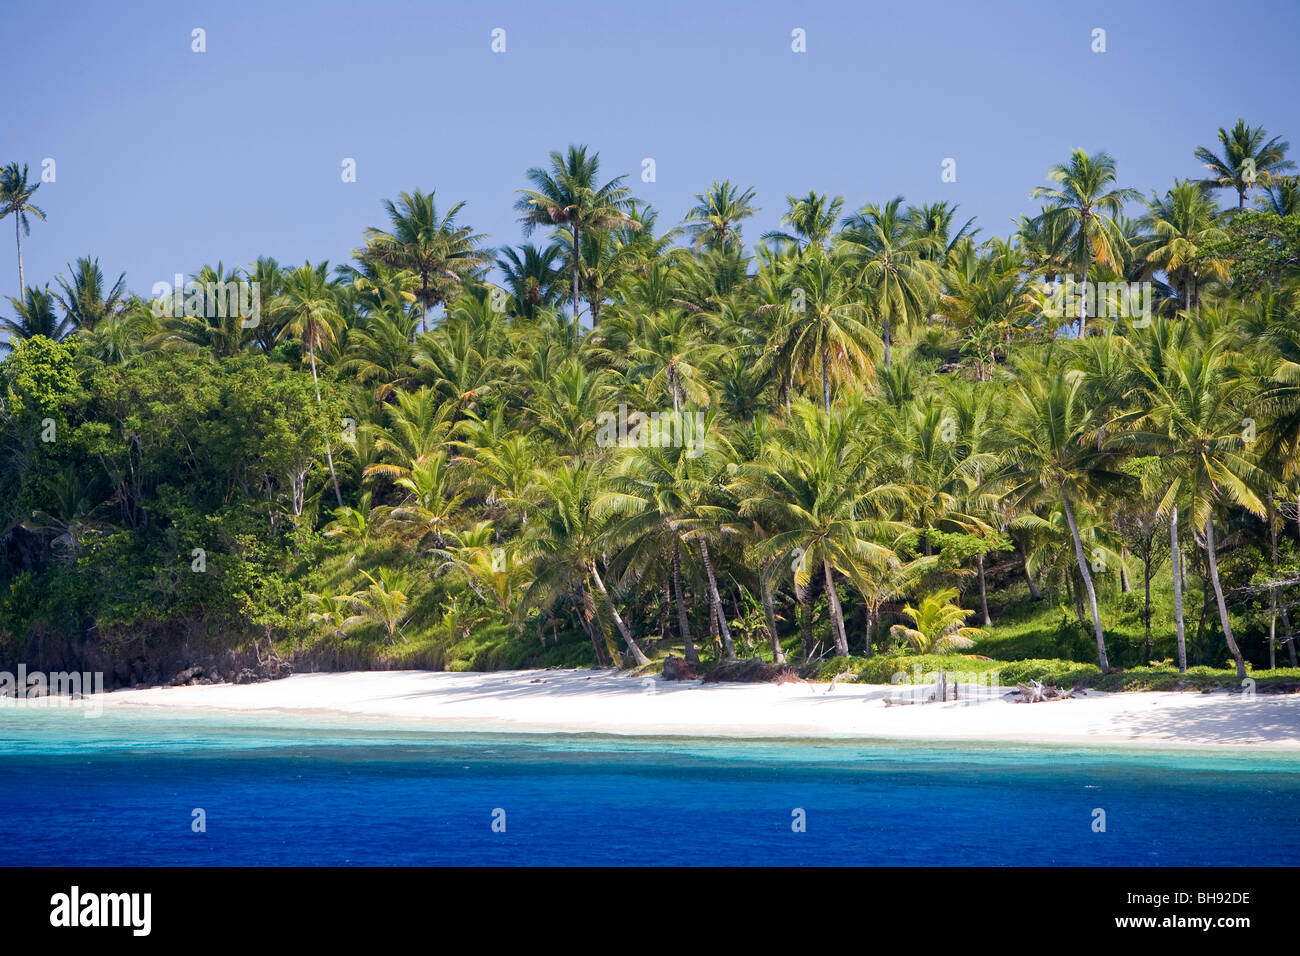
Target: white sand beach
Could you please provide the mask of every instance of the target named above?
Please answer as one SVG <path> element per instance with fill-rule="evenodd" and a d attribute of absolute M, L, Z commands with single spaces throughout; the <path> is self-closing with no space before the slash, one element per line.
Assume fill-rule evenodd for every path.
<path fill-rule="evenodd" d="M 996 696 L 986 700 L 887 706 L 884 698 L 911 694 L 909 686 L 835 684 L 706 684 L 696 681 L 671 682 L 604 671 L 531 670 L 484 673 L 405 671 L 299 674 L 281 680 L 245 685 L 224 684 L 118 691 L 104 695 L 105 707 L 132 706 L 386 718 L 438 730 L 533 732 L 589 732 L 628 735 L 866 738 L 942 741 L 1003 741 L 1121 746 L 1255 747 L 1269 749 L 1300 749 L 1300 695 L 1252 695 L 1189 692 L 1089 693 L 1082 698 L 1031 704 L 1017 703 Z"/>

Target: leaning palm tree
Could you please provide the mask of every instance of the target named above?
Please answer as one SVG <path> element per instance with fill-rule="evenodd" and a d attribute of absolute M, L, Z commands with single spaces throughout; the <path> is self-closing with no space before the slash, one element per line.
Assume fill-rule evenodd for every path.
<path fill-rule="evenodd" d="M 528 593 L 530 601 L 568 599 L 577 605 L 579 620 L 593 643 L 598 663 L 603 659 L 602 643 L 616 651 L 607 641 L 599 641 L 596 635 L 606 633 L 600 619 L 607 613 L 622 636 L 629 653 L 638 666 L 649 663 L 649 658 L 642 652 L 598 569 L 603 557 L 601 543 L 605 533 L 605 521 L 595 513 L 593 506 L 601 495 L 601 476 L 591 464 L 583 463 L 575 465 L 562 465 L 544 477 L 538 520 L 530 523 L 530 534 L 520 553 L 533 564 L 535 574 Z"/>
<path fill-rule="evenodd" d="M 1045 368 L 1029 370 L 1012 393 L 1012 416 L 993 440 L 1002 452 L 1002 469 L 992 480 L 1004 490 L 1009 504 L 1031 510 L 1034 505 L 1059 501 L 1069 526 L 1079 572 L 1089 598 L 1101 670 L 1106 673 L 1110 668 L 1094 584 L 1076 520 L 1075 501 L 1086 503 L 1096 487 L 1118 484 L 1125 476 L 1110 469 L 1113 453 L 1095 437 L 1101 423 L 1096 412 L 1086 401 L 1084 380 L 1055 363 Z"/>
<path fill-rule="evenodd" d="M 317 403 L 321 402 L 316 356 L 318 350 L 334 337 L 336 327 L 343 322 L 337 307 L 337 300 L 328 278 L 328 264 L 323 262 L 314 267 L 307 263 L 289 273 L 285 279 L 282 293 L 273 301 L 271 312 L 281 324 L 281 337 L 292 337 L 300 340 L 308 352 Z M 338 506 L 342 508 L 343 502 L 333 461 L 331 443 L 326 435 L 327 460 Z"/>
<path fill-rule="evenodd" d="M 1231 188 L 1237 193 L 1239 209 L 1243 209 L 1249 192 L 1257 186 L 1269 186 L 1283 170 L 1294 168 L 1294 163 L 1284 158 L 1290 144 L 1276 136 L 1266 141 L 1267 131 L 1262 127 L 1251 127 L 1240 117 L 1230 132 L 1219 127 L 1218 138 L 1222 148 L 1221 154 L 1216 154 L 1210 149 L 1202 146 L 1195 150 L 1195 158 L 1202 162 L 1211 173 L 1199 183 L 1206 188 Z"/>
<path fill-rule="evenodd" d="M 515 204 L 527 235 L 539 225 L 551 225 L 570 230 L 572 243 L 571 270 L 574 320 L 576 324 L 580 302 L 579 286 L 581 271 L 580 236 L 587 231 L 600 232 L 631 225 L 635 221 L 627 214 L 633 206 L 633 196 L 623 184 L 625 175 L 598 186 L 599 154 L 588 155 L 586 146 L 569 145 L 566 155 L 551 151 L 549 169 L 530 168 L 525 175 L 534 188 L 520 191 L 522 196 Z"/>
<path fill-rule="evenodd" d="M 686 214 L 684 220 L 688 225 L 688 230 L 694 239 L 694 248 L 698 251 L 703 248 L 724 250 L 740 242 L 738 223 L 760 211 L 752 205 L 756 192 L 753 188 L 742 190 L 729 181 L 719 182 L 715 180 L 706 192 L 695 195 L 697 202 Z"/>
<path fill-rule="evenodd" d="M 1049 228 L 1068 229 L 1081 282 L 1087 283 L 1091 264 L 1118 265 L 1125 253 L 1126 241 L 1116 221 L 1125 203 L 1140 200 L 1140 193 L 1130 188 L 1112 188 L 1117 181 L 1115 160 L 1103 151 L 1091 156 L 1076 148 L 1067 164 L 1058 164 L 1049 171 L 1049 178 L 1057 185 L 1036 187 L 1030 195 L 1034 198 L 1046 198 L 1052 202 L 1040 215 Z M 1085 336 L 1087 319 L 1085 297 L 1081 297 L 1079 336 Z"/>
<path fill-rule="evenodd" d="M 43 222 L 46 218 L 45 212 L 31 202 L 31 198 L 41 183 L 28 183 L 28 167 L 25 163 L 20 169 L 15 161 L 0 169 L 0 219 L 10 215 L 14 215 L 18 263 L 19 289 L 26 289 L 21 246 L 21 236 L 30 234 L 29 214 Z"/>
<path fill-rule="evenodd" d="M 429 311 L 435 306 L 450 301 L 466 279 L 491 262 L 490 252 L 478 245 L 486 236 L 474 233 L 470 227 L 457 225 L 456 218 L 464 206 L 464 202 L 455 203 L 444 215 L 439 216 L 433 192 L 426 194 L 417 189 L 414 194 L 400 193 L 400 206 L 386 200 L 384 206 L 390 218 L 391 232 L 372 227 L 366 230 L 367 247 L 358 254 L 363 261 L 377 261 L 409 272 L 418 277 L 419 285 L 415 293 L 422 309 L 422 327 L 427 332 Z"/>

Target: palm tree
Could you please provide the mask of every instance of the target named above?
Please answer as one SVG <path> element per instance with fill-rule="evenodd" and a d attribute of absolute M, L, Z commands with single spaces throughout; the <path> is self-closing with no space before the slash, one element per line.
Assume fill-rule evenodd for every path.
<path fill-rule="evenodd" d="M 291 336 L 302 341 L 308 353 L 317 403 L 321 403 L 316 353 L 326 343 L 333 339 L 336 327 L 342 320 L 337 307 L 337 300 L 328 278 L 328 263 L 322 262 L 314 268 L 308 262 L 286 275 L 283 292 L 273 301 L 271 312 L 281 324 L 281 337 Z M 327 433 L 326 438 L 327 460 L 338 507 L 343 507 L 343 502 L 333 461 L 331 444 Z"/>
<path fill-rule="evenodd" d="M 976 639 L 984 635 L 982 629 L 965 626 L 965 620 L 975 612 L 962 609 L 955 601 L 958 595 L 957 588 L 945 588 L 927 595 L 920 600 L 917 606 L 905 605 L 901 613 L 912 620 L 912 626 L 896 625 L 891 629 L 891 636 L 897 640 L 906 641 L 920 654 L 943 654 L 958 649 L 965 649 L 974 645 Z"/>
<path fill-rule="evenodd" d="M 775 231 L 764 234 L 762 238 L 792 245 L 800 256 L 808 249 L 815 248 L 824 250 L 844 204 L 843 196 L 830 197 L 811 191 L 806 197 L 787 196 L 788 209 L 781 219 L 781 225 L 792 229 L 793 233 Z"/>
<path fill-rule="evenodd" d="M 556 268 L 555 262 L 562 254 L 562 246 L 553 243 L 541 249 L 530 243 L 522 246 L 522 257 L 514 248 L 506 247 L 496 262 L 504 275 L 506 287 L 510 290 L 520 315 L 528 319 L 533 319 L 539 309 L 553 305 L 558 299 L 563 287 L 561 270 Z"/>
<path fill-rule="evenodd" d="M 0 319 L 0 328 L 10 333 L 10 349 L 16 343 L 38 336 L 43 336 L 55 341 L 61 340 L 74 330 L 73 319 L 66 314 L 61 320 L 54 312 L 55 297 L 48 288 L 40 289 L 28 287 L 22 300 L 12 297 L 8 297 L 16 317 Z"/>
<path fill-rule="evenodd" d="M 579 619 L 592 641 L 599 662 L 602 656 L 595 632 L 604 630 L 600 620 L 602 609 L 608 612 L 636 663 L 642 665 L 649 663 L 619 611 L 599 571 L 598 564 L 603 557 L 601 544 L 606 532 L 604 519 L 595 512 L 594 506 L 602 492 L 600 476 L 591 464 L 561 465 L 545 477 L 538 521 L 531 523 L 530 537 L 521 554 L 533 561 L 535 575 L 528 596 L 534 602 L 543 597 L 553 600 L 571 595 L 577 598 Z"/>
<path fill-rule="evenodd" d="M 913 232 L 899 212 L 903 200 L 900 195 L 883 206 L 869 205 L 847 220 L 841 233 L 839 250 L 856 268 L 856 283 L 868 293 L 881 323 L 885 367 L 889 367 L 893 328 L 897 325 L 910 326 L 924 318 L 935 295 L 938 275 L 933 262 L 943 247 L 935 236 Z"/>
<path fill-rule="evenodd" d="M 1272 184 L 1266 190 L 1264 196 L 1257 199 L 1265 210 L 1281 217 L 1300 214 L 1300 176 L 1275 176 Z"/>
<path fill-rule="evenodd" d="M 1145 390 L 1150 401 L 1148 442 L 1174 472 L 1160 506 L 1163 512 L 1175 507 L 1180 493 L 1190 500 L 1193 526 L 1204 534 L 1203 543 L 1226 644 L 1235 661 L 1239 679 L 1247 677 L 1243 658 L 1232 632 L 1218 568 L 1213 511 L 1217 504 L 1232 503 L 1262 518 L 1266 510 L 1255 489 L 1271 488 L 1271 482 L 1243 446 L 1243 410 L 1255 387 L 1248 377 L 1232 373 L 1228 336 L 1219 333 L 1208 341 L 1193 341 L 1174 355 L 1165 375 L 1160 376 L 1145 368 Z"/>
<path fill-rule="evenodd" d="M 908 233 L 927 240 L 932 244 L 925 257 L 942 263 L 959 243 L 973 238 L 980 230 L 972 227 L 976 217 L 971 217 L 954 233 L 951 228 L 959 207 L 944 201 L 917 206 L 909 206 L 905 213 Z"/>
<path fill-rule="evenodd" d="M 9 215 L 14 215 L 18 262 L 19 290 L 25 289 L 21 241 L 22 236 L 30 234 L 29 214 L 44 222 L 47 216 L 42 209 L 31 202 L 31 198 L 41 183 L 28 183 L 28 167 L 26 163 L 20 168 L 14 161 L 0 170 L 0 220 Z"/>
<path fill-rule="evenodd" d="M 689 224 L 688 230 L 695 240 L 694 247 L 697 251 L 703 248 L 726 250 L 734 244 L 738 247 L 740 242 L 738 223 L 760 211 L 752 205 L 756 192 L 752 187 L 743 191 L 728 180 L 720 183 L 715 179 L 706 192 L 696 195 L 697 204 L 686 213 L 684 221 Z"/>
<path fill-rule="evenodd" d="M 574 320 L 576 324 L 580 302 L 579 285 L 581 271 L 580 236 L 587 231 L 599 232 L 630 225 L 634 222 L 628 214 L 633 205 L 632 193 L 622 185 L 627 176 L 620 176 L 598 187 L 599 154 L 588 156 L 586 146 L 570 145 L 565 156 L 554 150 L 550 154 L 550 169 L 530 168 L 525 175 L 534 188 L 523 190 L 514 208 L 520 213 L 526 236 L 539 225 L 552 225 L 570 230 L 572 242 L 571 269 Z"/>
<path fill-rule="evenodd" d="M 905 529 L 887 516 L 906 501 L 906 489 L 877 479 L 871 470 L 882 456 L 861 438 L 866 429 L 866 406 L 855 404 L 828 412 L 802 401 L 791 407 L 789 427 L 770 445 L 765 459 L 739 469 L 736 484 L 740 517 L 755 518 L 772 533 L 754 549 L 762 560 L 794 557 L 795 586 L 806 589 L 816 568 L 822 573 L 828 596 L 836 654 L 847 657 L 849 650 L 843 614 L 835 581 L 835 571 L 851 576 L 863 562 L 897 560 L 889 544 Z"/>
<path fill-rule="evenodd" d="M 1185 180 L 1177 182 L 1161 199 L 1154 195 L 1147 204 L 1149 211 L 1141 220 L 1142 225 L 1153 233 L 1151 240 L 1140 250 L 1150 267 L 1164 272 L 1172 282 L 1177 281 L 1185 311 L 1199 304 L 1199 284 L 1202 276 L 1223 281 L 1228 278 L 1228 265 L 1226 259 L 1202 256 L 1202 246 L 1226 236 L 1217 224 L 1219 212 L 1217 205 L 1199 185 Z"/>
<path fill-rule="evenodd" d="M 394 643 L 402 625 L 410 615 L 411 596 L 414 584 L 410 574 L 399 569 L 379 568 L 375 577 L 363 570 L 362 574 L 369 583 L 368 587 L 351 595 L 351 602 L 362 611 L 361 620 L 369 620 L 379 624 L 389 645 Z M 343 624 L 359 619 L 351 618 Z"/>
<path fill-rule="evenodd" d="M 400 207 L 389 200 L 384 203 L 391 225 L 391 232 L 375 228 L 366 229 L 367 247 L 358 254 L 363 261 L 377 261 L 409 272 L 418 277 L 419 286 L 415 294 L 422 308 L 422 327 L 427 332 L 430 308 L 451 300 L 465 279 L 492 261 L 490 252 L 478 245 L 486 236 L 475 234 L 469 226 L 457 226 L 456 219 L 466 203 L 456 202 L 445 215 L 439 216 L 433 192 L 426 194 L 417 189 L 414 194 L 404 193 L 399 194 Z"/>
<path fill-rule="evenodd" d="M 1114 454 L 1097 440 L 1096 435 L 1100 422 L 1094 409 L 1085 401 L 1083 377 L 1071 374 L 1056 363 L 1049 367 L 1028 370 L 1012 392 L 1012 415 L 999 435 L 993 437 L 1001 447 L 1004 470 L 996 477 L 1011 503 L 1028 508 L 1037 503 L 1058 499 L 1069 526 L 1079 572 L 1088 594 L 1101 670 L 1109 673 L 1109 663 L 1095 589 L 1076 520 L 1074 501 L 1086 502 L 1094 488 L 1118 483 L 1124 476 L 1109 469 Z"/>
<path fill-rule="evenodd" d="M 879 348 L 879 339 L 866 323 L 865 308 L 848 280 L 847 269 L 843 261 L 817 251 L 797 263 L 790 274 L 789 285 L 803 294 L 783 307 L 784 323 L 777 333 L 779 345 L 777 354 L 785 390 L 798 376 L 810 379 L 819 374 L 824 409 L 830 411 L 832 384 L 849 384 L 861 378 L 870 378 L 874 373 L 874 358 Z"/>
<path fill-rule="evenodd" d="M 68 265 L 72 276 L 71 282 L 61 274 L 57 279 L 62 291 L 61 295 L 56 293 L 56 297 L 75 328 L 84 330 L 93 331 L 101 321 L 115 314 L 122 309 L 126 299 L 125 286 L 125 273 L 121 274 L 108 290 L 104 290 L 104 276 L 97 260 L 87 256 L 78 259 L 75 267 Z"/>
<path fill-rule="evenodd" d="M 635 448 L 621 461 L 619 472 L 610 479 L 606 490 L 596 505 L 597 514 L 616 517 L 607 534 L 609 543 L 622 549 L 618 557 L 631 574 L 643 576 L 666 557 L 675 607 L 686 660 L 698 663 L 698 654 L 692 635 L 682 577 L 682 545 L 686 528 L 711 493 L 705 466 L 689 455 L 684 446 Z M 714 613 L 712 589 L 710 595 L 710 614 Z"/>
<path fill-rule="evenodd" d="M 1125 251 L 1126 242 L 1116 222 L 1125 203 L 1140 200 L 1140 195 L 1136 190 L 1125 188 L 1110 188 L 1117 180 L 1115 160 L 1107 153 L 1101 151 L 1091 156 L 1076 148 L 1067 164 L 1058 164 L 1049 171 L 1049 178 L 1057 185 L 1036 187 L 1030 195 L 1034 198 L 1048 198 L 1052 203 L 1041 215 L 1050 229 L 1068 230 L 1081 282 L 1087 283 L 1092 262 L 1104 265 L 1117 265 Z M 1087 319 L 1085 297 L 1081 297 L 1079 336 L 1085 336 Z"/>
<path fill-rule="evenodd" d="M 1237 192 L 1239 210 L 1244 208 L 1246 197 L 1255 186 L 1269 186 L 1283 170 L 1294 168 L 1294 163 L 1284 158 L 1290 144 L 1276 136 L 1266 141 L 1267 131 L 1262 127 L 1251 127 L 1240 117 L 1230 132 L 1219 127 L 1218 138 L 1222 148 L 1221 154 L 1216 154 L 1210 149 L 1202 146 L 1195 150 L 1195 157 L 1205 165 L 1211 175 L 1199 183 L 1206 188 L 1231 188 Z"/>

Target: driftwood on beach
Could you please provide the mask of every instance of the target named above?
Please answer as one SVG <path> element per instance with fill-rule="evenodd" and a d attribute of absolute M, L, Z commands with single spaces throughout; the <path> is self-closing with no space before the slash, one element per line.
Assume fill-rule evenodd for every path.
<path fill-rule="evenodd" d="M 1083 695 L 1084 691 L 1077 687 L 1069 690 L 1054 686 L 1046 686 L 1037 681 L 1031 680 L 1028 684 L 1022 683 L 1018 684 L 1016 691 L 1007 694 L 1018 702 L 1034 703 L 1067 699 Z"/>

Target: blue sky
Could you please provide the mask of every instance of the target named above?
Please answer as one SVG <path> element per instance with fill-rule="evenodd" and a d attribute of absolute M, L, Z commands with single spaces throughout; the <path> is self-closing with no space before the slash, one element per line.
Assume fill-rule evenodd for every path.
<path fill-rule="evenodd" d="M 1124 184 L 1149 192 L 1200 171 L 1191 153 L 1240 116 L 1300 145 L 1295 39 L 1300 35 L 1300 6 L 1293 2 L 1021 3 L 707 2 L 283 3 L 234 1 L 203 3 L 25 3 L 7 12 L 0 75 L 8 92 L 0 109 L 0 162 L 56 160 L 57 177 L 35 196 L 49 216 L 23 241 L 27 284 L 51 282 L 77 255 L 95 254 L 111 278 L 124 271 L 136 292 L 221 259 L 228 266 L 271 254 L 284 263 L 346 260 L 367 226 L 386 225 L 380 203 L 404 190 L 436 189 L 440 205 L 465 199 L 464 219 L 498 246 L 523 242 L 513 207 L 526 169 L 572 141 L 600 150 L 605 177 L 627 172 L 634 192 L 675 223 L 714 177 L 757 187 L 760 212 L 745 230 L 748 241 L 777 226 L 787 194 L 816 190 L 845 195 L 847 211 L 903 193 L 912 202 L 947 199 L 979 219 L 983 238 L 1011 231 L 1010 218 L 1037 209 L 1028 192 L 1075 147 L 1112 152 Z M 18 292 L 11 221 L 0 223 L 0 297 Z M 340 181 L 343 158 L 356 159 L 357 182 Z M 191 52 L 192 29 L 206 30 L 206 53 Z M 806 30 L 807 53 L 791 52 L 793 29 Z M 940 182 L 943 159 L 955 159 L 957 182 Z M 493 28 L 506 30 L 506 53 L 491 52 Z M 1093 29 L 1106 30 L 1106 53 L 1091 52 Z M 645 157 L 656 160 L 656 182 L 640 180 Z"/>

